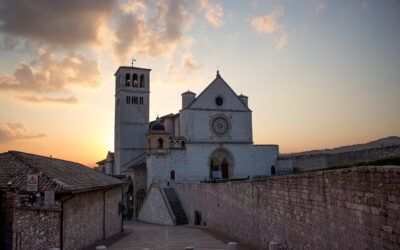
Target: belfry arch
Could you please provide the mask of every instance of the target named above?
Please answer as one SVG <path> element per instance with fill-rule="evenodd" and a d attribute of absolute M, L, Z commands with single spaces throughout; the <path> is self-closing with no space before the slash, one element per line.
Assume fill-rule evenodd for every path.
<path fill-rule="evenodd" d="M 234 164 L 235 166 L 233 155 L 228 149 L 221 147 L 216 149 L 210 154 L 208 162 L 209 168 L 209 178 L 212 179 L 222 179 L 233 178 L 234 176 Z"/>

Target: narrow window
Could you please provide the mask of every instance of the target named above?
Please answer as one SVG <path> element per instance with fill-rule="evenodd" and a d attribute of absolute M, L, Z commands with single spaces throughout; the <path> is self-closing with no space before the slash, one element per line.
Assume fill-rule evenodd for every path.
<path fill-rule="evenodd" d="M 133 82 L 132 86 L 134 87 L 138 87 L 138 76 L 139 75 L 135 74 L 133 76 Z"/>
<path fill-rule="evenodd" d="M 130 79 L 130 74 L 127 73 L 126 76 L 125 83 L 126 81 L 126 86 L 129 87 L 130 85 L 131 80 Z"/>
<path fill-rule="evenodd" d="M 272 165 L 271 168 L 271 176 L 277 175 L 276 174 L 276 170 L 274 165 Z"/>
<path fill-rule="evenodd" d="M 173 170 L 171 170 L 170 174 L 170 178 L 171 180 L 175 180 L 175 171 Z"/>
<path fill-rule="evenodd" d="M 163 147 L 163 140 L 164 139 L 160 138 L 158 140 L 158 147 L 156 148 L 162 149 Z"/>
<path fill-rule="evenodd" d="M 128 96 L 128 103 L 131 103 L 131 96 Z"/>
<path fill-rule="evenodd" d="M 133 100 L 134 104 L 138 104 L 138 97 L 135 96 Z"/>
<path fill-rule="evenodd" d="M 184 149 L 185 149 L 185 144 L 184 140 L 181 144 L 181 148 Z"/>
<path fill-rule="evenodd" d="M 145 85 L 144 80 L 144 76 L 142 73 L 140 76 L 140 88 L 144 88 Z"/>
<path fill-rule="evenodd" d="M 143 104 L 143 97 L 140 97 L 140 104 Z"/>
<path fill-rule="evenodd" d="M 126 103 L 129 104 L 129 96 L 126 96 Z"/>

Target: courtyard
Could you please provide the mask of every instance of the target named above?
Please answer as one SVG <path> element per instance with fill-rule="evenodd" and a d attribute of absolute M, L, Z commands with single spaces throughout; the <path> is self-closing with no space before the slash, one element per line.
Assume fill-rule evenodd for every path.
<path fill-rule="evenodd" d="M 171 250 L 186 249 L 186 247 L 194 247 L 194 249 L 209 250 L 223 250 L 227 249 L 227 245 L 230 240 L 207 230 L 207 228 L 202 226 L 198 227 L 186 225 L 182 226 L 167 226 L 144 223 L 136 221 L 128 221 L 124 223 L 124 231 L 128 234 L 125 237 L 107 246 L 107 250 Z M 246 250 L 249 249 L 242 246 L 239 246 L 239 250 Z"/>

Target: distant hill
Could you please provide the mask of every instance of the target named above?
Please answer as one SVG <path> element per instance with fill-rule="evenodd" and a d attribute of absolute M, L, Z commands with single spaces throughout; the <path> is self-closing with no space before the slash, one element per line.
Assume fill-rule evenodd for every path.
<path fill-rule="evenodd" d="M 380 139 L 363 144 L 357 144 L 346 146 L 339 147 L 331 149 L 317 150 L 308 151 L 296 153 L 286 154 L 284 155 L 298 155 L 317 154 L 326 153 L 331 154 L 347 152 L 363 150 L 377 148 L 388 146 L 400 145 L 400 137 L 396 136 L 391 136 L 384 138 Z"/>

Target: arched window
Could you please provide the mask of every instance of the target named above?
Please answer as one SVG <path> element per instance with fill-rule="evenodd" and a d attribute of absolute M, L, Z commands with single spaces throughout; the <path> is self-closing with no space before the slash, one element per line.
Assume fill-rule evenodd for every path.
<path fill-rule="evenodd" d="M 143 74 L 141 75 L 140 76 L 140 88 L 144 88 L 145 86 L 145 82 L 144 81 L 145 79 Z"/>
<path fill-rule="evenodd" d="M 157 148 L 162 149 L 163 147 L 163 140 L 164 139 L 160 138 L 159 137 L 158 142 Z"/>
<path fill-rule="evenodd" d="M 174 142 L 172 141 L 170 141 L 170 148 L 174 148 Z"/>
<path fill-rule="evenodd" d="M 131 86 L 130 85 L 131 80 L 130 79 L 130 74 L 127 73 L 125 79 L 126 77 L 125 82 L 127 87 Z"/>
<path fill-rule="evenodd" d="M 173 170 L 171 170 L 170 175 L 170 180 L 175 180 L 175 171 Z"/>
<path fill-rule="evenodd" d="M 276 170 L 274 165 L 272 165 L 271 168 L 271 176 L 277 175 L 276 174 Z"/>
<path fill-rule="evenodd" d="M 138 76 L 139 75 L 135 74 L 133 76 L 133 82 L 132 87 L 138 87 Z"/>

